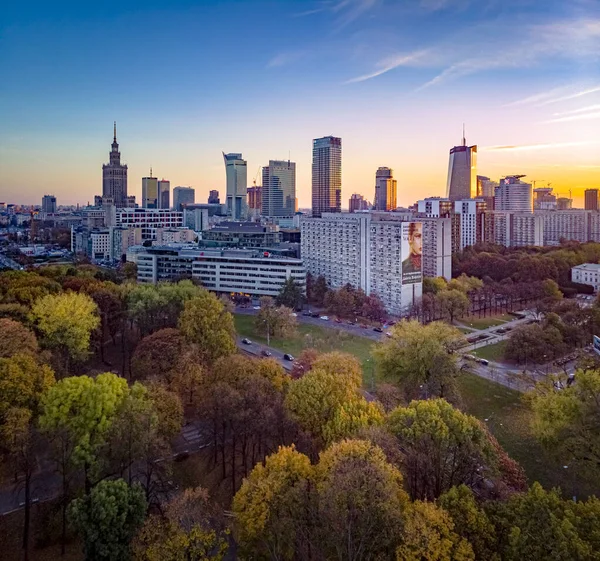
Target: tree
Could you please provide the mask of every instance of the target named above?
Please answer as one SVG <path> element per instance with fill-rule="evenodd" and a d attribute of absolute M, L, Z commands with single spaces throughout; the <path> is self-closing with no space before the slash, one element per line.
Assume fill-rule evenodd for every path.
<path fill-rule="evenodd" d="M 495 454 L 478 420 L 471 416 L 463 413 L 441 398 L 422 401 L 413 401 L 406 407 L 398 407 L 388 415 L 388 428 L 396 436 L 399 448 L 404 452 L 405 459 L 402 465 L 411 499 L 434 500 L 455 485 L 464 484 L 471 487 L 480 482 L 487 472 L 494 473 L 495 463 Z"/>
<path fill-rule="evenodd" d="M 244 549 L 250 553 L 266 555 L 273 559 L 294 559 L 305 551 L 307 535 L 311 527 L 313 510 L 310 504 L 312 499 L 311 484 L 313 468 L 308 457 L 296 451 L 294 445 L 290 447 L 280 447 L 277 452 L 267 457 L 264 465 L 257 464 L 234 497 L 233 508 L 236 524 L 236 537 Z"/>
<path fill-rule="evenodd" d="M 347 287 L 342 288 L 337 290 L 329 290 L 326 294 L 324 298 L 323 304 L 331 314 L 344 318 L 348 318 L 356 316 L 359 311 L 356 304 L 355 291 Z"/>
<path fill-rule="evenodd" d="M 343 438 L 348 438 L 354 436 L 357 432 L 366 427 L 383 425 L 384 421 L 384 413 L 383 408 L 378 402 L 368 402 L 363 398 L 356 398 L 351 401 L 345 402 L 338 406 L 331 419 L 324 424 L 322 432 L 326 442 L 330 443 Z"/>
<path fill-rule="evenodd" d="M 276 299 L 277 306 L 284 306 L 287 308 L 294 310 L 301 310 L 304 303 L 305 297 L 301 288 L 293 277 L 288 277 L 281 289 Z"/>
<path fill-rule="evenodd" d="M 33 332 L 27 328 L 21 323 L 8 318 L 0 318 L 0 358 L 9 357 L 18 353 L 36 355 L 39 351 L 37 340 Z"/>
<path fill-rule="evenodd" d="M 449 289 L 440 292 L 436 295 L 441 309 L 445 317 L 449 319 L 450 324 L 453 324 L 456 317 L 460 317 L 468 313 L 470 305 L 469 299 L 465 293 L 460 290 L 454 289 Z"/>
<path fill-rule="evenodd" d="M 228 549 L 228 532 L 225 528 L 222 512 L 209 501 L 208 491 L 199 487 L 194 489 L 186 489 L 166 506 L 164 516 L 152 515 L 145 523 L 132 544 L 134 561 L 222 561 Z"/>
<path fill-rule="evenodd" d="M 542 326 L 538 324 L 520 325 L 515 328 L 509 336 L 505 350 L 505 356 L 507 359 L 514 360 L 519 363 L 526 363 L 530 362 L 539 363 L 544 363 L 564 353 L 564 348 L 563 336 L 557 327 L 550 325 Z"/>
<path fill-rule="evenodd" d="M 544 447 L 558 455 L 565 462 L 576 461 L 583 470 L 596 473 L 600 464 L 600 434 L 597 428 L 600 422 L 600 371 L 596 370 L 580 371 L 575 374 L 576 383 L 558 392 L 551 383 L 540 383 L 528 396 L 533 412 L 533 431 Z"/>
<path fill-rule="evenodd" d="M 387 312 L 383 303 L 377 295 L 373 294 L 366 297 L 361 309 L 361 315 L 373 321 L 384 322 L 387 317 Z"/>
<path fill-rule="evenodd" d="M 436 294 L 446 289 L 447 283 L 446 279 L 443 277 L 424 277 L 423 282 L 423 294 Z"/>
<path fill-rule="evenodd" d="M 455 378 L 458 374 L 457 357 L 453 353 L 454 348 L 463 338 L 462 334 L 456 329 L 442 322 L 434 322 L 424 326 L 416 321 L 402 321 L 392 328 L 392 336 L 377 346 L 373 352 L 376 368 L 381 378 L 395 382 L 403 391 L 407 400 L 422 396 L 427 397 L 432 396 L 451 397 L 456 393 Z"/>
<path fill-rule="evenodd" d="M 329 288 L 326 280 L 323 276 L 319 276 L 315 281 L 310 283 L 309 284 L 307 280 L 307 292 L 310 288 L 310 290 L 308 294 L 309 302 L 315 306 L 320 307 L 324 306 L 324 301 L 325 297 L 329 290 Z"/>
<path fill-rule="evenodd" d="M 83 360 L 87 355 L 89 349 L 91 333 L 100 325 L 97 306 L 88 295 L 70 292 L 62 294 L 45 296 L 33 304 L 31 315 L 37 327 L 42 334 L 44 344 L 52 349 L 56 349 L 62 355 L 65 371 L 69 372 L 71 360 Z"/>
<path fill-rule="evenodd" d="M 205 363 L 211 364 L 217 359 L 224 356 L 228 356 L 236 352 L 235 333 L 232 315 L 224 309 L 223 305 L 215 295 L 202 288 L 199 296 L 185 302 L 184 308 L 179 318 L 179 329 L 187 340 L 197 345 L 200 356 Z"/>
<path fill-rule="evenodd" d="M 121 273 L 125 279 L 130 280 L 137 280 L 137 265 L 132 262 L 127 262 L 122 265 L 121 269 Z"/>
<path fill-rule="evenodd" d="M 69 507 L 69 518 L 74 527 L 83 539 L 85 558 L 90 561 L 126 561 L 130 559 L 129 546 L 131 540 L 144 520 L 147 507 L 143 491 L 139 485 L 128 486 L 126 482 L 120 479 L 100 481 L 86 496 L 74 500 Z"/>
<path fill-rule="evenodd" d="M 311 369 L 313 363 L 319 355 L 319 351 L 313 348 L 305 348 L 295 360 L 292 366 L 291 377 L 294 379 L 300 378 L 302 376 Z"/>
<path fill-rule="evenodd" d="M 471 544 L 454 531 L 455 525 L 449 515 L 441 508 L 432 503 L 417 501 L 411 506 L 410 513 L 407 517 L 402 537 L 402 544 L 397 548 L 396 555 L 397 561 L 473 561 L 475 557 Z"/>
<path fill-rule="evenodd" d="M 186 345 L 185 339 L 181 332 L 177 329 L 171 328 L 166 328 L 157 331 L 143 338 L 138 344 L 133 355 L 131 367 L 133 378 L 139 380 L 155 377 L 160 380 L 165 379 L 170 371 L 174 368 Z"/>
<path fill-rule="evenodd" d="M 260 310 L 255 319 L 255 326 L 258 332 L 266 335 L 267 340 L 267 344 L 270 344 L 270 336 L 284 338 L 292 336 L 295 332 L 297 325 L 296 317 L 292 315 L 292 309 L 282 306 L 276 307 L 273 299 L 267 296 L 260 299 Z"/>

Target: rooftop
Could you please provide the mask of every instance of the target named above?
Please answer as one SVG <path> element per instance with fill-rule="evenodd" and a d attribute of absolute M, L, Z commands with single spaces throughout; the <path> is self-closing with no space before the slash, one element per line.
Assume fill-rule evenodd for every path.
<path fill-rule="evenodd" d="M 583 263 L 585 264 L 578 265 L 572 268 L 582 271 L 596 272 L 600 272 L 600 264 L 590 263 Z"/>

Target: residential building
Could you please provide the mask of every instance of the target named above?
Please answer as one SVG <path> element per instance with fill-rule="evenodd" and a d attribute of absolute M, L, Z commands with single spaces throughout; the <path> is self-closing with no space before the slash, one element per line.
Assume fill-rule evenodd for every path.
<path fill-rule="evenodd" d="M 495 200 L 495 210 L 510 212 L 533 212 L 533 196 L 532 185 L 521 181 L 521 179 L 525 175 L 515 175 L 502 178 L 499 185 L 496 189 Z"/>
<path fill-rule="evenodd" d="M 598 292 L 600 288 L 600 264 L 590 263 L 585 263 L 571 268 L 571 281 L 575 283 L 583 284 L 592 286 L 595 292 Z"/>
<path fill-rule="evenodd" d="M 386 167 L 379 167 L 376 173 L 376 179 L 374 205 L 374 210 L 379 211 L 389 211 L 394 210 L 397 206 L 397 180 L 393 179 L 393 170 Z"/>
<path fill-rule="evenodd" d="M 369 206 L 367 202 L 362 195 L 356 193 L 351 195 L 349 202 L 349 213 L 364 211 L 369 210 Z"/>
<path fill-rule="evenodd" d="M 165 209 L 170 209 L 170 181 L 163 179 L 158 182 L 158 208 Z"/>
<path fill-rule="evenodd" d="M 197 236 L 194 230 L 186 227 L 179 228 L 160 228 L 156 229 L 156 238 L 152 245 L 163 245 L 175 243 L 191 243 L 195 241 Z"/>
<path fill-rule="evenodd" d="M 181 212 L 185 206 L 193 205 L 195 202 L 195 190 L 190 187 L 178 186 L 173 189 L 173 210 Z"/>
<path fill-rule="evenodd" d="M 446 195 L 451 201 L 474 198 L 477 194 L 477 182 L 476 178 L 477 160 L 477 145 L 467 146 L 466 139 L 463 132 L 462 144 L 459 146 L 454 146 L 450 151 Z"/>
<path fill-rule="evenodd" d="M 113 209 L 115 219 L 110 221 L 110 225 L 137 228 L 141 228 L 142 236 L 142 240 L 156 240 L 156 230 L 159 228 L 179 228 L 183 227 L 183 213 L 164 209 L 128 208 L 119 208 Z"/>
<path fill-rule="evenodd" d="M 219 191 L 217 190 L 212 190 L 209 192 L 208 203 L 209 204 L 220 204 L 220 200 Z"/>
<path fill-rule="evenodd" d="M 102 197 L 112 199 L 117 207 L 123 207 L 127 206 L 127 165 L 121 164 L 119 148 L 116 135 L 116 121 L 114 124 L 114 134 L 113 141 L 109 155 L 109 163 L 102 166 Z"/>
<path fill-rule="evenodd" d="M 254 222 L 237 222 L 227 221 L 215 225 L 210 229 L 203 231 L 201 239 L 203 245 L 211 245 L 231 247 L 250 248 L 258 248 L 276 246 L 282 242 L 282 235 L 278 226 L 270 225 L 264 225 Z"/>
<path fill-rule="evenodd" d="M 494 210 L 494 205 L 495 189 L 499 185 L 497 181 L 492 181 L 489 177 L 477 175 L 476 179 L 477 183 L 477 193 L 476 198 L 486 201 L 486 207 L 489 211 Z"/>
<path fill-rule="evenodd" d="M 423 224 L 423 277 L 442 277 L 449 281 L 452 277 L 453 218 L 448 217 L 430 217 L 420 218 L 414 218 Z"/>
<path fill-rule="evenodd" d="M 262 172 L 262 215 L 268 217 L 293 217 L 296 211 L 296 163 L 289 161 L 270 160 L 268 166 L 263 167 Z"/>
<path fill-rule="evenodd" d="M 51 214 L 56 213 L 57 209 L 57 203 L 55 195 L 44 195 L 42 199 L 42 205 L 41 209 L 42 213 L 47 214 Z"/>
<path fill-rule="evenodd" d="M 288 278 L 293 278 L 304 291 L 306 280 L 306 273 L 302 260 L 272 255 L 268 252 L 252 250 L 218 249 L 190 249 L 175 245 L 149 248 L 136 254 L 139 282 L 151 283 L 182 278 L 193 278 L 201 282 L 203 286 L 214 292 L 231 294 L 235 293 L 253 296 L 277 296 Z"/>
<path fill-rule="evenodd" d="M 557 210 L 557 197 L 552 193 L 553 189 L 550 187 L 545 187 L 543 188 L 537 188 L 533 189 L 534 201 L 534 210 Z"/>
<path fill-rule="evenodd" d="M 592 217 L 593 211 L 589 211 L 573 209 L 562 211 L 536 211 L 536 213 L 543 217 L 544 225 L 544 245 L 559 245 L 561 240 L 585 242 L 590 241 L 600 241 L 592 238 Z"/>
<path fill-rule="evenodd" d="M 198 232 L 206 230 L 209 228 L 209 210 L 206 208 L 193 208 L 183 207 L 183 222 L 184 226 Z"/>
<path fill-rule="evenodd" d="M 226 170 L 226 201 L 228 214 L 232 220 L 244 220 L 247 216 L 247 165 L 246 161 L 242 159 L 242 153 L 233 153 L 227 154 L 223 153 L 224 162 Z"/>
<path fill-rule="evenodd" d="M 341 213 L 341 153 L 342 149 L 341 138 L 330 136 L 313 140 L 312 169 L 312 217 L 319 217 L 324 213 Z"/>
<path fill-rule="evenodd" d="M 111 261 L 124 261 L 128 250 L 132 246 L 142 244 L 142 232 L 141 228 L 111 227 L 109 230 L 110 234 L 109 241 L 110 245 L 109 250 L 109 257 Z"/>
<path fill-rule="evenodd" d="M 484 240 L 490 243 L 493 243 L 507 247 L 517 247 L 540 246 L 544 245 L 544 221 L 543 217 L 536 213 L 522 213 L 514 212 L 494 211 L 485 214 L 485 222 L 486 224 Z"/>
<path fill-rule="evenodd" d="M 417 213 L 430 217 L 449 217 L 454 213 L 455 203 L 446 198 L 431 197 L 423 200 L 419 200 L 417 203 Z"/>
<path fill-rule="evenodd" d="M 142 205 L 144 209 L 158 209 L 159 207 L 158 179 L 152 176 L 152 167 L 150 170 L 150 176 L 142 178 Z"/>
<path fill-rule="evenodd" d="M 599 189 L 586 189 L 584 195 L 584 206 L 585 210 L 599 211 Z"/>
<path fill-rule="evenodd" d="M 262 186 L 258 186 L 254 185 L 253 187 L 248 187 L 247 191 L 248 203 L 248 210 L 258 211 L 255 213 L 260 214 L 262 210 Z M 263 173 L 264 176 L 264 170 Z M 210 203 L 210 197 L 209 200 Z"/>
<path fill-rule="evenodd" d="M 459 249 L 463 250 L 468 247 L 484 241 L 484 217 L 486 210 L 486 204 L 483 200 L 475 199 L 455 200 L 455 212 L 460 218 L 460 236 Z"/>

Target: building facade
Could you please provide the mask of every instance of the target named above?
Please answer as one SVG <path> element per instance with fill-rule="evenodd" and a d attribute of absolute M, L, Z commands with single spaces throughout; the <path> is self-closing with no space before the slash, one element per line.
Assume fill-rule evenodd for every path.
<path fill-rule="evenodd" d="M 228 221 L 214 225 L 211 229 L 207 230 L 202 233 L 202 240 L 203 244 L 208 243 L 230 247 L 251 248 L 259 248 L 279 245 L 282 241 L 282 234 L 277 226 L 269 225 L 263 225 L 259 223 L 251 222 L 234 222 Z"/>
<path fill-rule="evenodd" d="M 156 240 L 156 230 L 160 228 L 179 228 L 183 227 L 183 213 L 164 209 L 147 209 L 143 208 L 125 209 L 113 208 L 114 212 L 114 217 L 110 222 L 111 225 L 125 227 L 140 228 L 143 240 Z"/>
<path fill-rule="evenodd" d="M 599 189 L 586 189 L 584 195 L 584 206 L 585 210 L 599 211 Z"/>
<path fill-rule="evenodd" d="M 484 219 L 486 208 L 486 204 L 483 200 L 475 199 L 467 199 L 463 200 L 458 200 L 454 202 L 455 208 L 455 213 L 459 218 L 460 229 L 459 246 L 459 250 L 463 250 L 468 247 L 484 241 L 485 224 Z"/>
<path fill-rule="evenodd" d="M 152 169 L 150 169 L 150 177 L 142 177 L 142 206 L 146 209 L 159 209 L 159 202 L 158 179 L 152 176 Z"/>
<path fill-rule="evenodd" d="M 571 268 L 571 278 L 572 282 L 577 283 L 584 284 L 592 286 L 595 292 L 598 292 L 600 288 L 600 264 L 590 263 L 585 263 Z"/>
<path fill-rule="evenodd" d="M 476 178 L 477 162 L 477 145 L 467 146 L 466 140 L 463 133 L 462 145 L 453 147 L 450 151 L 446 195 L 452 201 L 474 198 L 477 194 L 477 182 Z"/>
<path fill-rule="evenodd" d="M 256 212 L 260 214 L 262 210 L 262 186 L 257 186 L 255 185 L 251 187 L 248 187 L 247 192 L 248 205 L 248 209 Z M 210 196 L 209 201 L 210 203 Z M 263 173 L 264 176 L 264 170 Z M 218 195 L 217 198 L 218 201 Z"/>
<path fill-rule="evenodd" d="M 362 195 L 356 193 L 352 194 L 349 200 L 349 211 L 350 213 L 369 210 L 369 206 L 367 202 Z"/>
<path fill-rule="evenodd" d="M 44 195 L 42 199 L 42 204 L 41 209 L 43 213 L 47 214 L 51 214 L 56 213 L 57 209 L 57 201 L 55 195 Z"/>
<path fill-rule="evenodd" d="M 520 213 L 512 212 L 494 211 L 485 214 L 485 241 L 508 247 L 516 247 L 539 246 L 544 245 L 544 218 L 536 213 Z"/>
<path fill-rule="evenodd" d="M 394 210 L 397 206 L 397 181 L 393 177 L 393 170 L 386 167 L 379 167 L 376 173 L 375 195 L 374 202 L 374 210 L 379 211 L 389 211 Z"/>
<path fill-rule="evenodd" d="M 293 217 L 296 211 L 296 163 L 289 161 L 270 160 L 268 166 L 263 167 L 262 172 L 262 215 L 266 217 Z"/>
<path fill-rule="evenodd" d="M 496 189 L 495 200 L 495 210 L 510 212 L 533 212 L 533 192 L 532 185 L 521 181 L 522 175 L 516 175 L 502 178 L 499 185 Z"/>
<path fill-rule="evenodd" d="M 209 210 L 206 208 L 189 208 L 183 207 L 183 222 L 184 226 L 197 232 L 206 231 L 209 227 Z"/>
<path fill-rule="evenodd" d="M 165 209 L 170 209 L 170 181 L 163 179 L 158 182 L 158 208 Z"/>
<path fill-rule="evenodd" d="M 120 152 L 116 134 L 116 121 L 114 124 L 114 136 L 109 155 L 109 163 L 102 166 L 102 197 L 112 199 L 117 207 L 123 207 L 127 206 L 127 165 L 122 165 Z"/>
<path fill-rule="evenodd" d="M 319 217 L 324 213 L 341 213 L 341 163 L 342 147 L 341 138 L 329 136 L 313 140 L 312 167 L 312 217 Z"/>
<path fill-rule="evenodd" d="M 207 203 L 210 204 L 220 204 L 220 198 L 219 191 L 217 190 L 210 190 L 209 195 Z"/>
<path fill-rule="evenodd" d="M 195 190 L 190 187 L 178 186 L 173 189 L 173 210 L 181 212 L 184 206 L 191 205 L 195 204 Z"/>
<path fill-rule="evenodd" d="M 228 213 L 232 220 L 245 220 L 247 216 L 247 163 L 242 157 L 242 153 L 233 153 L 227 154 L 223 153 L 224 162 L 226 170 L 226 201 Z"/>

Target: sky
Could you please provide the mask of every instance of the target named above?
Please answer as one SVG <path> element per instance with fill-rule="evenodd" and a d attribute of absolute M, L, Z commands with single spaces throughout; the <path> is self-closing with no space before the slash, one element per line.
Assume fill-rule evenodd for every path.
<path fill-rule="evenodd" d="M 129 193 L 141 197 L 141 180 L 152 168 L 155 176 L 196 189 L 196 202 L 205 202 L 211 188 L 225 192 L 225 171 L 221 152 L 241 152 L 248 163 L 248 186 L 271 158 L 297 161 L 297 195 L 300 208 L 310 206 L 312 138 L 330 135 L 342 137 L 342 206 L 354 192 L 372 201 L 377 167 L 391 167 L 398 182 L 398 204 L 406 206 L 423 197 L 445 195 L 449 148 L 461 142 L 463 122 L 468 144 L 478 144 L 478 173 L 496 179 L 508 174 L 524 174 L 539 187 L 549 183 L 560 196 L 571 194 L 579 205 L 585 188 L 600 187 L 600 0 L 248 0 L 72 2 L 50 2 L 15 2 L 3 7 L 0 28 L 0 201 L 39 205 L 43 193 L 56 194 L 59 204 L 85 203 L 101 192 L 102 163 L 107 162 L 115 120 L 123 162 L 128 164 Z"/>

